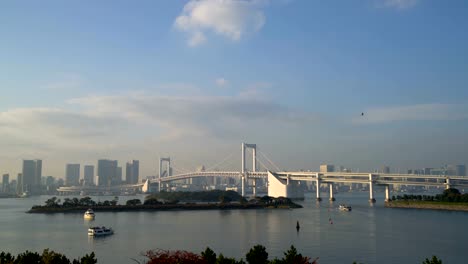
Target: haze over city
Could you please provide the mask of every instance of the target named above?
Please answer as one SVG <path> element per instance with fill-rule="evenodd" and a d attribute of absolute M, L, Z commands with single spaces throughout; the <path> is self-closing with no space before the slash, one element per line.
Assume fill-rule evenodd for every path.
<path fill-rule="evenodd" d="M 0 2 L 0 147 L 0 169 L 14 178 L 21 169 L 23 159 L 42 159 L 42 175 L 65 176 L 65 163 L 96 164 L 97 159 L 113 159 L 122 164 L 131 160 L 140 160 L 140 176 L 156 175 L 159 156 L 170 156 L 175 167 L 189 168 L 215 164 L 231 154 L 239 161 L 230 165 L 232 169 L 240 169 L 240 142 L 253 142 L 281 168 L 318 169 L 319 164 L 328 163 L 369 171 L 387 165 L 394 169 L 437 167 L 447 164 L 466 164 L 468 160 L 468 74 L 467 2 L 460 0 L 446 1 L 424 0 L 303 1 L 295 0 L 255 0 L 249 1 L 186 1 L 80 1 Z"/>

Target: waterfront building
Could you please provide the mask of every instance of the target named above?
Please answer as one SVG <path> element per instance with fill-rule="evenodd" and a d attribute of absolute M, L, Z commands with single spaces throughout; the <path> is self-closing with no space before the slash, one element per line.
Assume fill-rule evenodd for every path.
<path fill-rule="evenodd" d="M 20 195 L 23 193 L 23 178 L 22 173 L 18 173 L 17 178 L 16 192 L 19 196 Z"/>
<path fill-rule="evenodd" d="M 129 184 L 137 184 L 139 180 L 139 162 L 138 160 L 134 160 L 131 162 L 127 162 L 126 165 L 126 182 Z"/>
<path fill-rule="evenodd" d="M 118 161 L 114 160 L 100 159 L 102 160 L 98 160 L 97 183 L 98 186 L 111 186 L 115 181 L 115 179 L 117 175 L 117 162 Z"/>
<path fill-rule="evenodd" d="M 67 164 L 66 166 L 66 170 L 65 185 L 68 186 L 79 186 L 80 170 L 80 164 Z"/>
<path fill-rule="evenodd" d="M 447 171 L 447 175 L 460 176 L 466 176 L 466 169 L 465 165 L 447 165 L 446 169 Z"/>
<path fill-rule="evenodd" d="M 41 189 L 42 167 L 42 160 L 36 160 L 23 160 L 22 175 L 22 191 L 25 192 L 27 191 L 32 194 L 40 194 Z"/>
<path fill-rule="evenodd" d="M 85 165 L 84 168 L 84 185 L 88 185 L 89 186 L 94 185 L 94 166 L 92 165 Z"/>
<path fill-rule="evenodd" d="M 388 174 L 390 173 L 390 167 L 388 166 L 382 166 L 381 171 L 383 172 L 381 173 Z"/>
<path fill-rule="evenodd" d="M 327 164 L 324 164 L 320 165 L 320 172 L 333 172 L 335 171 L 334 166 L 334 165 Z"/>
<path fill-rule="evenodd" d="M 117 167 L 116 173 L 116 177 L 115 178 L 112 182 L 113 182 L 112 185 L 118 185 L 122 184 L 122 167 Z"/>
<path fill-rule="evenodd" d="M 4 193 L 8 193 L 9 191 L 9 174 L 3 174 L 2 181 L 2 192 Z"/>

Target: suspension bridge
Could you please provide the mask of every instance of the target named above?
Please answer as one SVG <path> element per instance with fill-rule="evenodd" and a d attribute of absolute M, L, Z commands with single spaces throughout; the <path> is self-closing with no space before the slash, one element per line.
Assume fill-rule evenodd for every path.
<path fill-rule="evenodd" d="M 375 186 L 385 186 L 385 199 L 390 200 L 390 187 L 396 185 L 453 188 L 468 188 L 468 178 L 457 176 L 433 175 L 402 174 L 363 172 L 356 173 L 352 172 L 325 172 L 303 171 L 283 171 L 277 166 L 263 153 L 259 151 L 265 162 L 257 157 L 258 148 L 256 144 L 241 143 L 241 171 L 227 171 L 216 169 L 231 158 L 232 154 L 219 163 L 207 168 L 201 168 L 197 171 L 185 171 L 171 167 L 171 157 L 160 157 L 159 162 L 159 176 L 154 179 L 148 179 L 143 183 L 131 185 L 108 186 L 106 190 L 120 190 L 139 189 L 145 192 L 149 191 L 151 184 L 157 184 L 159 192 L 169 187 L 169 183 L 177 181 L 202 177 L 216 177 L 235 178 L 240 181 L 241 196 L 246 196 L 247 187 L 252 188 L 252 195 L 256 197 L 257 182 L 260 178 L 267 183 L 268 195 L 274 197 L 303 198 L 304 194 L 301 185 L 307 182 L 315 182 L 316 198 L 320 202 L 322 199 L 320 186 L 328 185 L 330 201 L 335 201 L 334 190 L 334 185 L 343 183 L 350 184 L 356 183 L 368 186 L 370 202 L 375 202 L 374 192 Z M 61 193 L 84 191 L 95 192 L 103 187 L 93 186 L 74 186 L 70 187 L 62 187 L 57 190 Z M 252 154 L 252 166 L 247 170 L 246 151 Z M 182 173 L 172 175 L 173 170 Z M 259 164 L 263 169 L 258 170 Z"/>

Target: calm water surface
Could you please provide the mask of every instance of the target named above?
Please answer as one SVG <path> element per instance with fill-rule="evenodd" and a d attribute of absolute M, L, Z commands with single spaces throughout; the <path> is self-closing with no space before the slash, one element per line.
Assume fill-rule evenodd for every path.
<path fill-rule="evenodd" d="M 141 252 L 150 249 L 183 249 L 199 253 L 208 246 L 216 252 L 232 257 L 243 258 L 249 249 L 258 243 L 265 246 L 271 257 L 281 256 L 286 249 L 293 245 L 303 254 L 314 258 L 319 256 L 319 263 L 351 263 L 355 261 L 365 263 L 421 263 L 424 258 L 436 255 L 443 259 L 444 263 L 465 263 L 468 256 L 465 242 L 468 237 L 468 213 L 423 210 L 387 209 L 383 207 L 383 196 L 377 193 L 377 203 L 371 207 L 367 201 L 368 193 L 338 193 L 336 202 L 332 204 L 325 200 L 318 204 L 310 195 L 302 202 L 304 209 L 209 211 L 188 211 L 116 213 L 98 212 L 95 221 L 85 221 L 82 214 L 26 214 L 25 211 L 35 204 L 43 204 L 50 196 L 33 197 L 25 199 L 0 199 L 0 250 L 18 253 L 26 250 L 41 251 L 46 247 L 75 258 L 94 251 L 98 259 L 98 263 L 135 263 L 132 259 L 143 260 Z M 86 229 L 91 225 L 103 225 L 112 227 L 116 233 L 111 236 L 103 238 L 89 238 Z M 349 203 L 354 209 L 350 212 L 342 212 L 337 210 L 338 203 Z M 144 198 L 140 197 L 120 197 L 119 203 L 124 204 L 127 199 Z M 110 200 L 114 197 L 93 197 L 94 200 Z M 300 222 L 301 228 L 298 234 L 295 229 L 296 221 Z"/>

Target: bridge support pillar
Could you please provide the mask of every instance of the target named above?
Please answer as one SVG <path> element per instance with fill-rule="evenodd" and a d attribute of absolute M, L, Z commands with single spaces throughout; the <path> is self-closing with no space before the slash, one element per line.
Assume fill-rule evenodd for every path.
<path fill-rule="evenodd" d="M 446 177 L 446 189 L 450 189 L 451 188 L 450 183 L 450 178 Z"/>
<path fill-rule="evenodd" d="M 375 203 L 376 201 L 374 197 L 373 186 L 373 174 L 369 174 L 369 196 L 370 194 L 369 202 L 371 203 Z"/>
<path fill-rule="evenodd" d="M 246 176 L 242 175 L 241 180 L 241 193 L 242 197 L 245 197 L 245 177 Z"/>
<path fill-rule="evenodd" d="M 256 197 L 256 179 L 253 179 L 253 187 L 252 185 L 253 192 L 253 196 Z"/>
<path fill-rule="evenodd" d="M 334 201 L 336 200 L 333 193 L 333 183 L 329 183 L 330 193 L 329 201 L 330 199 L 330 201 Z"/>
<path fill-rule="evenodd" d="M 320 174 L 317 173 L 316 176 L 316 199 L 317 201 L 321 201 L 322 200 L 320 196 L 320 185 L 321 183 L 320 178 Z"/>
<path fill-rule="evenodd" d="M 389 202 L 390 200 L 390 196 L 389 187 L 391 186 L 387 185 L 385 187 L 385 202 Z"/>

